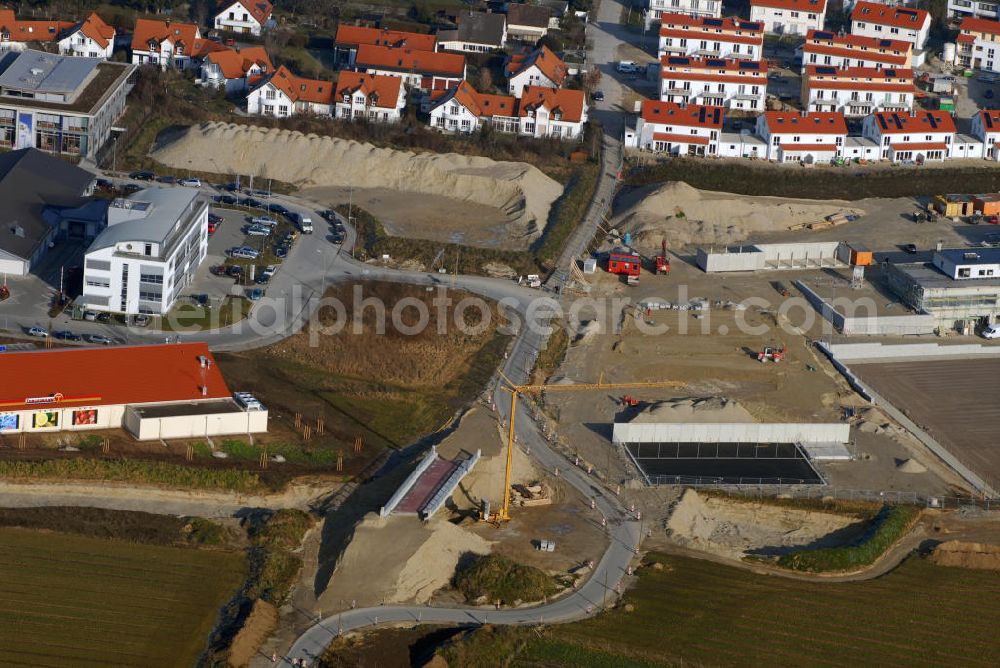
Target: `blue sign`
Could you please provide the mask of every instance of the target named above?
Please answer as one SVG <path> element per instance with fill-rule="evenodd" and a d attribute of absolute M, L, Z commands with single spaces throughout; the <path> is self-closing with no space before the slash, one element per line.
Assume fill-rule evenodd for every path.
<path fill-rule="evenodd" d="M 0 414 L 0 431 L 16 430 L 18 428 L 19 416 L 16 414 Z"/>

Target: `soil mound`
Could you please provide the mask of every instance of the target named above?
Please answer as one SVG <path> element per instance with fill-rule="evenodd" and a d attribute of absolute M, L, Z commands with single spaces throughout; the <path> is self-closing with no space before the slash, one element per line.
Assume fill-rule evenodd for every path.
<path fill-rule="evenodd" d="M 737 402 L 723 397 L 710 397 L 706 398 L 682 398 L 654 402 L 643 408 L 631 422 L 644 423 L 749 423 L 756 422 L 751 414 Z"/>
<path fill-rule="evenodd" d="M 898 471 L 906 473 L 924 473 L 927 471 L 926 467 L 915 460 L 908 458 L 897 463 L 896 467 Z"/>
<path fill-rule="evenodd" d="M 931 562 L 937 565 L 975 569 L 1000 571 L 1000 546 L 987 544 L 956 541 L 948 541 L 938 545 L 929 557 Z"/>

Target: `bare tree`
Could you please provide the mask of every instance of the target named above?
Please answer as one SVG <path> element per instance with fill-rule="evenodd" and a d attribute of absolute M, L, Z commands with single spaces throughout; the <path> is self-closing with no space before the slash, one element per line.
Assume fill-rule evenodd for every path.
<path fill-rule="evenodd" d="M 488 67 L 482 67 L 479 71 L 477 82 L 477 88 L 480 93 L 492 93 L 494 90 L 494 83 L 491 71 Z"/>

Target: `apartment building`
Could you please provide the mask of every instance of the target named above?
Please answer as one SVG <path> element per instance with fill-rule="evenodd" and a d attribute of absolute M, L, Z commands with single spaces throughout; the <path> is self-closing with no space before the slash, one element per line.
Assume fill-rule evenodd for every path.
<path fill-rule="evenodd" d="M 995 161 L 1000 161 L 1000 124 L 1000 110 L 981 110 L 972 118 L 971 135 L 983 143 L 983 157 Z"/>
<path fill-rule="evenodd" d="M 930 14 L 926 11 L 903 6 L 890 6 L 862 0 L 856 4 L 851 14 L 851 33 L 860 36 L 906 41 L 913 45 L 911 67 L 921 66 L 926 58 L 925 50 L 929 34 L 931 22 Z"/>
<path fill-rule="evenodd" d="M 517 99 L 512 96 L 494 95 L 478 93 L 467 81 L 463 82 L 447 91 L 436 91 L 431 94 L 434 98 L 430 112 L 430 127 L 444 132 L 461 133 L 472 133 L 487 125 L 501 132 L 518 134 L 520 126 Z"/>
<path fill-rule="evenodd" d="M 750 0 L 750 20 L 763 24 L 765 32 L 782 35 L 805 35 L 810 30 L 819 30 L 823 29 L 827 0 Z"/>
<path fill-rule="evenodd" d="M 962 20 L 959 34 L 956 39 L 956 59 L 958 64 L 964 67 L 984 70 L 989 72 L 1000 73 L 1000 21 L 990 20 L 980 18 L 968 17 Z"/>
<path fill-rule="evenodd" d="M 722 17 L 722 0 L 649 0 L 649 4 L 645 19 L 647 30 L 655 22 L 659 22 L 664 14 L 683 14 L 693 16 L 703 16 L 717 18 Z"/>
<path fill-rule="evenodd" d="M 661 60 L 661 100 L 681 104 L 698 104 L 708 106 L 721 106 L 729 109 L 753 111 L 763 111 L 765 106 L 767 82 L 767 62 L 730 59 L 697 58 L 676 56 L 664 56 Z"/>
<path fill-rule="evenodd" d="M 798 49 L 801 53 L 802 73 L 810 65 L 839 67 L 886 68 L 911 68 L 912 44 L 906 41 L 835 33 L 827 31 L 811 30 L 806 36 L 805 43 Z"/>
<path fill-rule="evenodd" d="M 801 102 L 808 111 L 827 112 L 839 112 L 849 117 L 860 117 L 882 111 L 910 111 L 914 106 L 915 87 L 913 71 L 909 69 L 852 67 L 835 67 L 811 65 L 806 68 L 806 73 L 802 80 Z"/>
<path fill-rule="evenodd" d="M 880 146 L 881 158 L 893 162 L 915 162 L 940 161 L 950 158 L 956 130 L 955 122 L 948 113 L 939 111 L 916 111 L 908 113 L 894 112 L 879 112 L 865 118 L 862 125 L 862 136 L 867 137 Z"/>
<path fill-rule="evenodd" d="M 996 20 L 1000 19 L 1000 13 L 997 0 L 948 0 L 947 7 L 947 16 L 952 19 L 963 19 L 967 17 L 981 18 L 991 20 Z"/>
<path fill-rule="evenodd" d="M 651 100 L 646 100 L 642 103 L 641 112 L 636 124 L 636 140 L 638 149 L 677 156 L 710 156 L 718 154 L 718 144 L 723 125 L 724 109 L 718 106 L 682 105 L 676 103 Z"/>
<path fill-rule="evenodd" d="M 658 53 L 661 58 L 666 55 L 681 56 L 759 60 L 763 55 L 763 45 L 764 29 L 761 23 L 741 19 L 737 17 L 721 18 L 702 16 L 690 16 L 682 14 L 664 14 L 661 18 Z"/>
<path fill-rule="evenodd" d="M 757 135 L 766 143 L 766 152 L 761 157 L 778 162 L 801 162 L 807 164 L 831 161 L 840 156 L 847 138 L 847 128 L 844 115 L 838 112 L 805 112 L 784 111 L 780 112 L 766 112 L 758 117 L 755 128 Z"/>

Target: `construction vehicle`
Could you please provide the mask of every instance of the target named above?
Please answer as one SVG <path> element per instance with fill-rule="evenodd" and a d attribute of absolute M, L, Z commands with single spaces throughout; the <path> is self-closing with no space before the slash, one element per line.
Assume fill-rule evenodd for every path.
<path fill-rule="evenodd" d="M 622 398 L 622 405 L 629 407 L 636 407 L 638 404 L 638 400 L 631 395 L 624 395 Z"/>
<path fill-rule="evenodd" d="M 784 359 L 787 352 L 787 347 L 768 346 L 762 351 L 757 353 L 757 360 L 765 364 L 767 361 L 780 362 Z"/>
<path fill-rule="evenodd" d="M 666 251 L 666 241 L 664 238 L 661 242 L 661 254 L 655 257 L 656 274 L 668 274 L 670 271 L 670 260 Z"/>
<path fill-rule="evenodd" d="M 518 399 L 521 394 L 538 394 L 544 391 L 564 392 L 600 390 L 612 390 L 630 388 L 682 388 L 688 384 L 681 381 L 665 381 L 618 383 L 599 383 L 568 385 L 517 385 L 500 371 L 500 376 L 507 385 L 503 388 L 511 393 L 511 401 L 508 432 L 507 455 L 504 483 L 503 502 L 499 510 L 491 513 L 488 504 L 484 502 L 479 519 L 499 525 L 510 520 L 511 486 L 513 451 L 515 440 L 516 409 Z"/>

